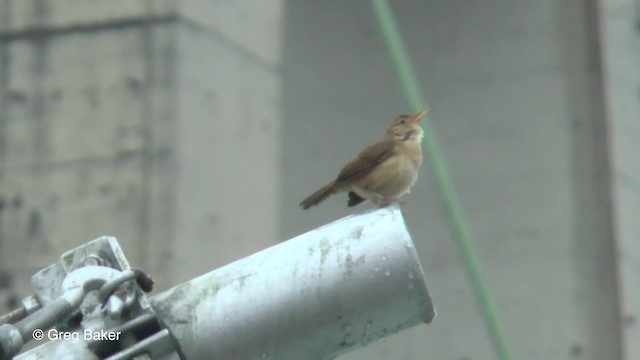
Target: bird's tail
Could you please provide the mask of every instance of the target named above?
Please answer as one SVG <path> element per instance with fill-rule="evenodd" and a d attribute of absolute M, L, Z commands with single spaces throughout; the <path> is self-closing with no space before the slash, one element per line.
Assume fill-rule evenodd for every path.
<path fill-rule="evenodd" d="M 302 201 L 300 205 L 303 209 L 307 209 L 318 204 L 330 196 L 336 193 L 335 183 L 332 182 L 312 194 Z"/>

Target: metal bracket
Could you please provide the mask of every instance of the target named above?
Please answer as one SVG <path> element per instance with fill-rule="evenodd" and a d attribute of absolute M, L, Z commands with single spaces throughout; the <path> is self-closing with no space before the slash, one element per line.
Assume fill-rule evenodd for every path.
<path fill-rule="evenodd" d="M 83 355 L 101 359 L 123 359 L 146 354 L 149 359 L 168 355 L 179 359 L 177 343 L 168 331 L 161 326 L 145 294 L 151 290 L 152 280 L 141 270 L 131 268 L 116 239 L 112 237 L 101 237 L 63 254 L 59 261 L 36 273 L 31 280 L 37 294 L 28 298 L 30 315 L 14 324 L 5 324 L 0 327 L 0 360 L 10 359 L 32 335 L 36 329 L 44 331 L 54 325 L 58 331 L 71 334 L 85 345 L 78 349 Z M 113 334 L 113 336 L 94 336 L 94 334 Z"/>

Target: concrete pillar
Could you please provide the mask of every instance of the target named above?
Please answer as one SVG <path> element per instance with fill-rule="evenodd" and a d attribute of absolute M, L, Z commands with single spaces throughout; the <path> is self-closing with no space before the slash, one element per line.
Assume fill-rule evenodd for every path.
<path fill-rule="evenodd" d="M 280 60 L 282 1 L 240 2 L 152 0 L 83 1 L 1 0 L 0 13 L 0 268 L 11 287 L 3 292 L 21 296 L 30 294 L 29 277 L 38 269 L 55 261 L 62 252 L 103 234 L 116 236 L 133 265 L 145 267 L 163 289 L 277 242 L 278 202 L 279 131 L 280 81 L 276 70 Z"/>
<path fill-rule="evenodd" d="M 602 0 L 600 4 L 602 24 L 601 28 L 602 52 L 606 106 L 606 114 L 611 142 L 611 183 L 613 190 L 613 212 L 615 216 L 614 228 L 618 261 L 617 268 L 619 278 L 622 336 L 624 359 L 640 359 L 640 289 L 638 277 L 640 273 L 640 224 L 638 220 L 640 212 L 640 140 L 640 65 L 640 2 L 633 0 Z"/>

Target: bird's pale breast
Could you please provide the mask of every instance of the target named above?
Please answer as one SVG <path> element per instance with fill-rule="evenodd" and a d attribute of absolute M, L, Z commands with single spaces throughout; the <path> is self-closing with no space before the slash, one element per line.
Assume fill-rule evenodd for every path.
<path fill-rule="evenodd" d="M 393 199 L 397 198 L 407 193 L 416 181 L 418 173 L 417 171 L 421 161 L 417 161 L 412 157 L 402 154 L 398 154 L 388 159 L 379 165 L 369 174 L 356 183 L 357 185 L 386 198 Z"/>

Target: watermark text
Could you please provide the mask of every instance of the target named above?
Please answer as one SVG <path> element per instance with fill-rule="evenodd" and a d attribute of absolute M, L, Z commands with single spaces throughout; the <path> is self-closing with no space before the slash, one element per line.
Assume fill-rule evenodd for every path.
<path fill-rule="evenodd" d="M 69 341 L 76 344 L 81 338 L 85 341 L 115 341 L 120 340 L 121 332 L 119 331 L 96 330 L 86 329 L 80 332 L 74 332 L 60 331 L 56 329 L 48 329 L 46 332 L 40 329 L 35 329 L 32 335 L 35 340 L 42 340 L 46 337 L 47 340 L 60 340 Z"/>

